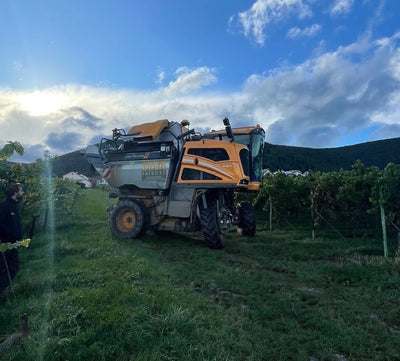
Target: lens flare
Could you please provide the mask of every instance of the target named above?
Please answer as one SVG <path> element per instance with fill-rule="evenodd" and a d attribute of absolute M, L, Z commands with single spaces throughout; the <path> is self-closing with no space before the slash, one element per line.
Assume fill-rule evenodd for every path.
<path fill-rule="evenodd" d="M 35 116 L 41 116 L 50 114 L 55 112 L 61 109 L 67 105 L 67 97 L 64 95 L 51 92 L 36 91 L 31 93 L 19 96 L 17 99 L 22 109 L 29 113 L 30 115 Z"/>

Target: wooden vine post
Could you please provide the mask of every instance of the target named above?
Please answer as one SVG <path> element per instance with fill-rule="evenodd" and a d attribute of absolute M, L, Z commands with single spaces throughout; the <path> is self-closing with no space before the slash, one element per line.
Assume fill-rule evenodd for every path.
<path fill-rule="evenodd" d="M 313 242 L 315 239 L 315 230 L 316 226 L 315 215 L 315 204 L 314 199 L 315 201 L 313 188 L 311 188 L 310 193 L 311 205 L 310 209 L 311 213 L 311 219 L 312 237 Z"/>
<path fill-rule="evenodd" d="M 384 257 L 388 257 L 387 240 L 386 222 L 385 220 L 385 212 L 383 207 L 382 205 L 380 206 L 381 220 L 382 227 L 383 239 L 384 253 Z"/>
<path fill-rule="evenodd" d="M 380 207 L 381 221 L 382 227 L 383 241 L 384 253 L 384 257 L 388 257 L 387 240 L 386 221 L 385 216 L 385 211 L 383 205 L 383 193 L 381 188 L 380 199 Z"/>
<path fill-rule="evenodd" d="M 271 232 L 273 228 L 272 223 L 272 213 L 273 209 L 272 198 L 273 197 L 269 196 L 269 228 Z"/>

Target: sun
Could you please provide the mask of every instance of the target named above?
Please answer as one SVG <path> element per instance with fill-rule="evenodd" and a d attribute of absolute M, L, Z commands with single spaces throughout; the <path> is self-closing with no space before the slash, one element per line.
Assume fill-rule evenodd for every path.
<path fill-rule="evenodd" d="M 19 96 L 17 100 L 20 104 L 21 108 L 33 116 L 40 116 L 47 115 L 53 113 L 62 108 L 67 104 L 67 99 L 65 95 L 59 94 L 52 92 L 40 91 L 37 91 Z"/>

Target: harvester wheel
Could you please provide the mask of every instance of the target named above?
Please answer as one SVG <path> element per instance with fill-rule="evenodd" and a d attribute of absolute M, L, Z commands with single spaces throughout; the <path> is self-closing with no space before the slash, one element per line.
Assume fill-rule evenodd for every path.
<path fill-rule="evenodd" d="M 247 201 L 246 201 L 238 203 L 238 207 L 239 221 L 238 227 L 243 235 L 252 237 L 255 236 L 256 230 L 256 219 L 254 209 L 251 203 Z"/>
<path fill-rule="evenodd" d="M 109 222 L 111 230 L 116 237 L 125 238 L 134 238 L 139 235 L 143 228 L 144 222 L 144 217 L 143 213 L 142 208 L 137 202 L 128 200 L 120 200 L 117 204 L 112 210 L 110 214 L 110 218 Z"/>
<path fill-rule="evenodd" d="M 215 249 L 223 249 L 225 246 L 225 241 L 222 234 L 217 221 L 217 215 L 215 203 L 214 205 L 210 205 L 206 208 L 200 209 L 200 219 L 202 231 L 204 235 L 206 243 L 207 243 L 208 247 Z"/>

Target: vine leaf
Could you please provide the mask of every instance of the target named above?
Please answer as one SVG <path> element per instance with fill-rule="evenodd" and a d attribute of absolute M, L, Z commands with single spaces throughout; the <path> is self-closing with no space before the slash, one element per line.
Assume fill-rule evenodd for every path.
<path fill-rule="evenodd" d="M 0 252 L 3 252 L 8 250 L 17 248 L 22 246 L 28 248 L 31 240 L 32 239 L 27 238 L 20 241 L 18 241 L 14 243 L 1 243 L 0 246 Z"/>
<path fill-rule="evenodd" d="M 0 160 L 6 160 L 12 156 L 14 152 L 21 156 L 24 154 L 24 149 L 20 142 L 14 141 L 16 142 L 8 141 L 3 147 L 0 151 Z"/>

